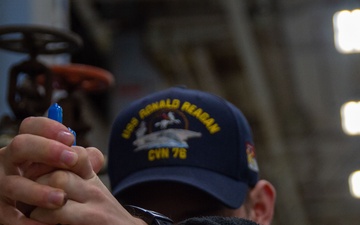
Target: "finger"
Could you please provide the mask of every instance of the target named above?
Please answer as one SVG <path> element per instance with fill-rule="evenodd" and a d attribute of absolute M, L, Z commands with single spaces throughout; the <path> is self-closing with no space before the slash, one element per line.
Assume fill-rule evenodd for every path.
<path fill-rule="evenodd" d="M 84 179 L 89 179 L 95 176 L 95 171 L 94 173 L 93 169 L 89 156 L 87 149 L 84 148 L 79 146 L 73 146 L 72 148 L 77 155 L 78 155 L 78 159 L 76 164 L 69 169 L 71 171 Z"/>
<path fill-rule="evenodd" d="M 96 197 L 98 198 L 108 192 L 111 194 L 106 187 L 96 175 L 93 171 L 94 175 L 91 179 L 86 180 L 71 172 L 63 170 L 58 170 L 48 174 L 47 174 L 39 178 L 36 182 L 45 185 L 49 186 L 63 190 L 67 194 L 67 198 L 74 200 L 81 203 L 88 201 L 88 200 Z"/>
<path fill-rule="evenodd" d="M 62 207 L 55 210 L 51 210 L 42 208 L 38 208 L 34 209 L 30 215 L 30 218 L 49 224 L 67 224 L 86 225 L 113 224 L 139 224 L 138 219 L 129 214 L 116 200 L 117 199 L 112 200 L 106 199 L 106 201 L 98 202 L 94 203 L 89 202 L 85 203 L 81 203 L 71 200 L 70 200 Z"/>
<path fill-rule="evenodd" d="M 61 208 L 55 210 L 51 210 L 44 208 L 38 208 L 34 209 L 30 215 L 30 219 L 31 218 L 40 222 L 48 224 L 75 224 L 79 225 L 84 224 L 102 224 L 100 223 L 94 223 L 96 219 L 96 215 L 92 215 L 91 218 L 92 221 L 86 221 L 90 219 L 88 216 L 82 216 L 84 215 L 83 211 L 84 209 L 83 204 L 78 203 L 71 200 L 69 200 L 66 205 L 66 208 L 65 206 Z"/>
<path fill-rule="evenodd" d="M 19 132 L 19 134 L 31 134 L 51 139 L 56 140 L 66 145 L 70 146 L 74 142 L 75 138 L 64 125 L 58 122 L 48 118 L 44 117 L 29 117 L 25 119 L 24 119 L 20 125 Z"/>
<path fill-rule="evenodd" d="M 96 148 L 92 147 L 88 147 L 87 150 L 90 162 L 95 173 L 97 173 L 103 168 L 105 161 L 104 156 L 101 151 Z"/>
<path fill-rule="evenodd" d="M 108 198 L 105 205 L 101 203 L 97 203 L 93 204 L 88 202 L 86 203 L 81 203 L 71 200 L 70 200 L 62 207 L 55 210 L 51 210 L 42 208 L 38 208 L 34 209 L 30 215 L 30 218 L 37 220 L 44 223 L 51 224 L 67 224 L 86 225 L 113 224 L 140 224 L 135 222 L 137 220 L 124 209 L 116 200 L 110 202 Z"/>
<path fill-rule="evenodd" d="M 13 207 L 6 206 L 0 205 L 1 209 L 2 209 L 0 212 L 0 224 L 7 225 L 46 225 L 46 224 L 36 221 L 32 219 L 28 218 L 20 212 L 20 211 Z"/>
<path fill-rule="evenodd" d="M 2 183 L 0 186 L 0 192 L 4 201 L 20 201 L 29 205 L 44 207 L 53 209 L 64 205 L 67 199 L 67 195 L 63 190 L 39 184 L 23 177 L 19 176 L 7 176 L 2 179 Z"/>
<path fill-rule="evenodd" d="M 45 174 L 50 173 L 55 170 L 58 169 L 41 163 L 31 163 L 27 168 L 23 169 L 23 176 L 31 180 L 35 180 L 41 176 Z"/>
<path fill-rule="evenodd" d="M 81 156 L 78 155 L 78 161 L 76 165 L 80 164 L 85 163 L 88 165 L 86 162 L 82 162 L 88 160 L 86 159 L 87 157 L 90 162 L 90 166 L 92 167 L 87 167 L 75 166 L 69 169 L 71 171 L 77 174 L 85 179 L 93 175 L 91 171 L 87 170 L 92 168 L 92 170 L 96 173 L 97 173 L 101 170 L 104 165 L 105 161 L 104 157 L 101 151 L 96 148 L 92 147 L 87 147 L 85 152 L 82 151 L 80 152 L 83 153 L 87 153 L 88 155 L 89 156 L 85 157 L 81 154 Z M 23 175 L 28 178 L 34 180 L 43 175 L 51 172 L 55 170 L 57 168 L 50 167 L 41 163 L 32 163 L 32 164 L 28 166 Z M 78 146 L 74 146 L 73 148 L 78 148 Z"/>
<path fill-rule="evenodd" d="M 28 162 L 42 163 L 46 165 L 52 166 L 58 168 L 69 168 L 75 165 L 77 161 L 78 157 L 76 153 L 68 146 L 57 141 L 51 140 L 43 137 L 27 134 L 21 134 L 14 137 L 10 144 L 6 148 L 5 158 L 5 162 L 6 168 L 8 173 L 12 174 L 17 167 L 23 164 L 28 164 Z"/>
<path fill-rule="evenodd" d="M 35 208 L 29 217 L 49 224 L 57 224 L 55 223 L 83 225 L 96 224 L 136 224 L 131 220 L 135 219 L 123 208 L 106 187 L 96 176 L 88 180 L 84 180 L 75 174 L 68 171 L 58 171 L 45 175 L 38 180 L 38 182 L 53 186 L 53 185 L 63 189 L 67 192 L 69 199 L 65 205 L 59 208 L 52 210 L 41 208 Z"/>

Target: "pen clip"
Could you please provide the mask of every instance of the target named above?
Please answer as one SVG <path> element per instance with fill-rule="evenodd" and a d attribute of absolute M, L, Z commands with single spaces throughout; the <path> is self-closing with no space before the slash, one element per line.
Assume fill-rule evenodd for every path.
<path fill-rule="evenodd" d="M 64 122 L 63 121 L 63 110 L 61 106 L 57 103 L 53 103 L 49 108 L 48 113 L 48 118 L 52 119 L 60 123 Z M 68 130 L 73 134 L 75 138 L 74 141 L 73 146 L 76 145 L 76 132 L 69 127 L 68 126 Z"/>

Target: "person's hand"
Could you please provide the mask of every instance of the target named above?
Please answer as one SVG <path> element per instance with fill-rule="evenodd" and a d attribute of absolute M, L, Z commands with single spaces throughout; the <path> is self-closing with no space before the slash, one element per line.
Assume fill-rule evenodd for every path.
<path fill-rule="evenodd" d="M 30 213 L 34 206 L 53 209 L 60 207 L 65 204 L 67 197 L 63 189 L 56 188 L 39 184 L 33 181 L 43 175 L 51 172 L 57 169 L 62 169 L 71 171 L 86 179 L 89 175 L 90 166 L 94 172 L 98 172 L 101 168 L 103 164 L 103 157 L 100 151 L 94 148 L 87 148 L 88 165 L 78 164 L 79 156 L 76 151 L 76 147 L 70 147 L 75 139 L 65 126 L 55 121 L 41 117 L 31 117 L 24 120 L 20 126 L 19 133 L 8 146 L 0 149 L 0 224 L 7 225 L 43 225 L 43 224 L 27 218 L 26 214 Z M 87 160 L 81 160 L 83 163 Z"/>
<path fill-rule="evenodd" d="M 116 224 L 118 225 L 125 224 L 123 225 L 134 224 L 145 225 L 145 222 L 129 214 L 113 196 L 106 187 L 91 169 L 89 169 L 89 163 L 83 162 L 87 157 L 79 157 L 79 164 L 83 164 L 84 172 L 87 168 L 89 173 L 82 177 L 72 172 L 64 170 L 58 170 L 40 177 L 37 181 L 41 184 L 64 190 L 67 194 L 68 201 L 62 207 L 55 209 L 39 207 L 32 211 L 30 217 L 35 220 L 48 224 L 90 225 L 112 225 Z M 78 148 L 76 150 L 79 156 L 85 155 L 84 149 Z"/>

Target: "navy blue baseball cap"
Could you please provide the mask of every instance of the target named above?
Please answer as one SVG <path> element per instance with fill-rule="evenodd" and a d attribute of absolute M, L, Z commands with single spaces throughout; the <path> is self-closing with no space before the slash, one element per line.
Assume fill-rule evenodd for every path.
<path fill-rule="evenodd" d="M 250 127 L 242 112 L 232 104 L 220 97 L 206 92 L 179 87 L 173 87 L 147 96 L 134 102 L 119 114 L 114 123 L 112 128 L 109 145 L 108 169 L 112 192 L 116 196 L 125 190 L 140 184 L 151 182 L 164 181 L 177 182 L 189 185 L 201 190 L 217 199 L 225 205 L 231 208 L 239 208 L 243 203 L 249 188 L 255 185 L 258 180 L 258 166 L 256 161 L 254 144 Z"/>

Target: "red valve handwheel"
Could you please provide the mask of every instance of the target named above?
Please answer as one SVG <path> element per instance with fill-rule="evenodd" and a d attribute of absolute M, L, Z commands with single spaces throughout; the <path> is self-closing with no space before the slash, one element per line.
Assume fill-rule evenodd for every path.
<path fill-rule="evenodd" d="M 111 86 L 114 82 L 113 75 L 106 70 L 93 66 L 81 64 L 70 64 L 66 65 L 54 65 L 50 67 L 55 76 L 59 78 L 58 82 L 59 87 L 55 87 L 64 89 L 69 88 L 74 88 L 83 90 L 87 92 L 92 92 L 101 91 Z"/>

